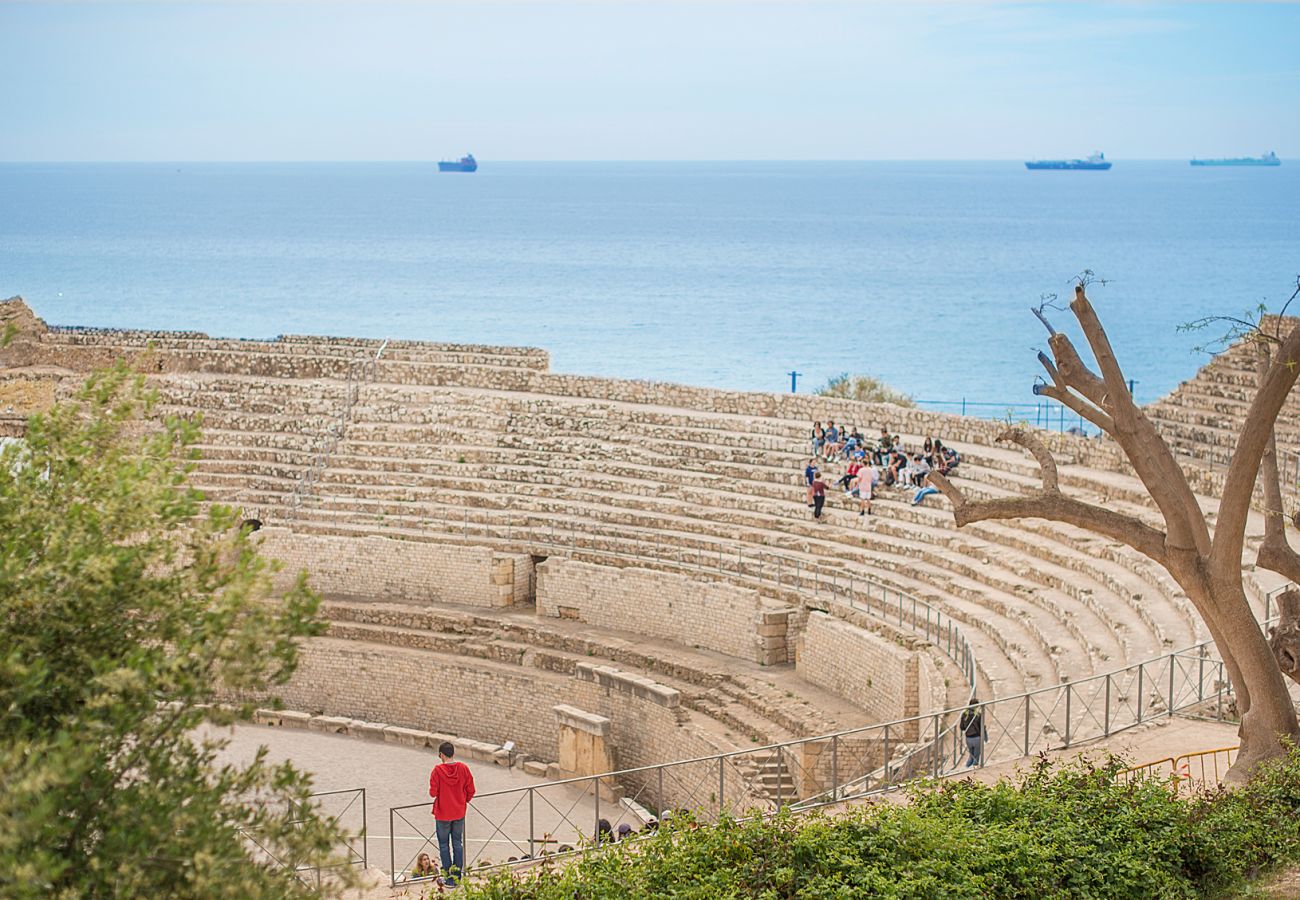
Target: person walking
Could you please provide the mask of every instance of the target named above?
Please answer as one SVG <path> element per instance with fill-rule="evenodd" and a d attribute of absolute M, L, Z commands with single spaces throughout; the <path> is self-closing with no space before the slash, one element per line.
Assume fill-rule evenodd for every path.
<path fill-rule="evenodd" d="M 825 482 L 821 480 L 820 476 L 816 476 L 808 489 L 811 491 L 814 508 L 813 514 L 816 521 L 820 522 L 825 521 L 822 517 L 828 486 Z"/>
<path fill-rule="evenodd" d="M 435 821 L 441 866 L 446 875 L 447 885 L 453 887 L 464 870 L 464 830 L 467 805 L 475 796 L 475 786 L 471 770 L 462 763 L 454 761 L 454 747 L 451 742 L 443 742 L 438 749 L 440 763 L 431 770 L 429 794 L 434 800 L 432 811 Z"/>
<path fill-rule="evenodd" d="M 984 725 L 982 711 L 977 697 L 972 697 L 972 704 L 964 711 L 960 720 L 960 727 L 964 735 L 968 753 L 967 766 L 974 767 L 982 764 L 982 754 L 983 746 L 989 736 Z"/>

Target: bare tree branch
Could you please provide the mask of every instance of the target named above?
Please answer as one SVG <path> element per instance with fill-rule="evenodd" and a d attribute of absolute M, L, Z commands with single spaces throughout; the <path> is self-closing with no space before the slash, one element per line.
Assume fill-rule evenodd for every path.
<path fill-rule="evenodd" d="M 996 440 L 1012 442 L 1027 450 L 1034 456 L 1040 467 L 1044 491 L 1059 492 L 1057 464 L 1049 449 L 1035 436 L 1019 427 L 1007 429 L 997 436 Z"/>
<path fill-rule="evenodd" d="M 1037 356 L 1040 363 L 1053 381 L 1053 385 L 1035 384 L 1034 389 L 1035 395 L 1044 396 L 1055 399 L 1098 427 L 1108 432 L 1113 428 L 1113 419 L 1096 404 L 1073 392 L 1058 368 L 1046 354 L 1039 352 Z M 1085 368 L 1080 360 L 1079 367 Z M 1068 352 L 1074 352 L 1072 346 Z"/>
<path fill-rule="evenodd" d="M 1168 535 L 1168 550 L 1185 554 L 1209 555 L 1211 544 L 1209 530 L 1186 477 L 1163 438 L 1133 400 L 1106 333 L 1084 291 L 1079 284 L 1071 307 L 1088 341 L 1101 372 L 1108 402 L 1103 406 L 1112 416 L 1115 426 L 1108 432 L 1118 442 L 1164 516 Z"/>
<path fill-rule="evenodd" d="M 1035 395 L 1045 396 L 1058 401 L 1103 431 L 1109 433 L 1113 427 L 1113 419 L 1108 415 L 1083 399 L 1072 393 L 1067 389 L 1056 386 L 1040 384 L 1035 386 Z"/>
<path fill-rule="evenodd" d="M 1109 413 L 1107 391 L 1105 384 L 1100 377 L 1090 370 L 1078 354 L 1068 336 L 1058 332 L 1048 340 L 1062 382 L 1083 396 L 1099 408 Z"/>
<path fill-rule="evenodd" d="M 1278 348 L 1259 380 L 1260 386 L 1246 414 L 1223 488 L 1214 538 L 1213 554 L 1218 560 L 1240 559 L 1244 542 L 1244 533 L 1255 483 L 1265 451 L 1273 440 L 1275 422 L 1300 373 L 1300 325 L 1296 325 Z"/>
<path fill-rule="evenodd" d="M 1286 533 L 1286 520 L 1276 448 L 1276 433 L 1274 429 L 1269 435 L 1266 448 L 1261 459 L 1259 473 L 1264 499 L 1265 534 L 1256 558 L 1256 566 L 1276 572 L 1293 581 L 1300 582 L 1300 557 L 1290 545 Z M 1270 346 L 1260 342 L 1256 348 L 1257 373 L 1261 384 L 1266 377 L 1271 364 Z"/>
<path fill-rule="evenodd" d="M 1020 518 L 1041 518 L 1068 523 L 1090 530 L 1126 544 L 1161 565 L 1167 565 L 1166 534 L 1133 517 L 1068 497 L 1059 491 L 1056 464 L 1049 450 L 1030 432 L 1018 428 L 1006 430 L 997 439 L 1017 443 L 1032 453 L 1042 469 L 1043 489 L 1021 497 L 972 501 L 945 476 L 932 471 L 927 478 L 952 504 L 957 527 L 981 521 Z"/>

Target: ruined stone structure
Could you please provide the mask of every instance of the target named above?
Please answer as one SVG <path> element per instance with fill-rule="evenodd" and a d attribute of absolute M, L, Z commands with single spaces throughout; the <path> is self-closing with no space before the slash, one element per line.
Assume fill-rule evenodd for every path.
<path fill-rule="evenodd" d="M 296 336 L 267 341 L 213 339 L 201 334 L 49 328 L 18 300 L 0 304 L 0 324 L 13 338 L 0 353 L 0 433 L 20 434 L 24 416 L 99 367 L 121 358 L 150 377 L 164 415 L 201 416 L 204 436 L 195 481 L 208 495 L 262 521 L 264 551 L 286 563 L 284 578 L 305 567 L 325 599 L 330 632 L 306 648 L 299 673 L 280 694 L 290 710 L 478 739 L 578 772 L 606 760 L 628 768 L 910 716 L 963 703 L 970 690 L 940 641 L 896 620 L 826 601 L 825 585 L 921 600 L 960 624 L 975 652 L 979 695 L 988 699 L 1116 668 L 1204 638 L 1198 616 L 1163 571 L 1121 545 L 1069 526 L 1037 521 L 981 524 L 956 532 L 941 497 L 911 507 L 909 495 L 886 488 L 866 521 L 833 496 L 829 524 L 813 523 L 804 504 L 801 474 L 811 419 L 853 423 L 872 436 L 885 424 L 913 446 L 932 433 L 963 453 L 960 483 L 973 496 L 1004 496 L 1038 484 L 1034 460 L 994 441 L 1002 423 L 813 396 L 746 393 L 551 373 L 543 350 Z M 1051 434 L 1063 487 L 1089 499 L 1140 513 L 1149 501 L 1110 443 Z"/>

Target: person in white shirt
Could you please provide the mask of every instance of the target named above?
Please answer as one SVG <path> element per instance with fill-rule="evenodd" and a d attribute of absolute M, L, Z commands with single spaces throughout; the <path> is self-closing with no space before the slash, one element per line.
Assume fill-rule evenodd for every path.
<path fill-rule="evenodd" d="M 871 507 L 875 488 L 879 480 L 879 476 L 874 466 L 863 466 L 853 484 L 858 495 L 859 505 L 859 515 L 863 516 L 872 513 Z"/>

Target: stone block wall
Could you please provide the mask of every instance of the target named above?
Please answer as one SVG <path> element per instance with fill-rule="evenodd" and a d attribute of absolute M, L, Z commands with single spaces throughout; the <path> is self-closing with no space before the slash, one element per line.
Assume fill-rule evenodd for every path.
<path fill-rule="evenodd" d="M 623 630 L 671 640 L 682 645 L 706 648 L 763 665 L 786 662 L 788 623 L 793 608 L 759 596 L 756 590 L 712 582 L 696 581 L 687 576 L 642 569 L 606 567 L 554 557 L 537 566 L 537 614 L 579 620 L 599 627 Z"/>
<path fill-rule="evenodd" d="M 499 743 L 514 741 L 521 752 L 546 761 L 558 759 L 561 724 L 552 709 L 566 704 L 609 720 L 609 746 L 620 769 L 713 754 L 734 748 L 717 742 L 691 723 L 676 691 L 648 678 L 609 667 L 581 664 L 573 677 L 533 667 L 335 638 L 316 638 L 304 645 L 298 670 L 287 684 L 250 698 L 262 704 L 278 697 L 284 707 L 313 715 L 339 716 Z"/>
<path fill-rule="evenodd" d="M 571 701 L 568 677 L 542 677 L 537 670 L 482 660 L 463 659 L 416 650 L 319 637 L 308 642 L 303 649 L 298 669 L 289 682 L 253 699 L 259 702 L 278 696 L 286 708 L 319 715 L 342 716 L 501 743 L 513 739 L 520 751 L 545 760 L 555 760 L 560 730 L 551 707 Z"/>
<path fill-rule="evenodd" d="M 357 538 L 295 533 L 283 527 L 266 527 L 257 533 L 264 555 L 283 562 L 283 569 L 274 577 L 277 590 L 284 590 L 304 567 L 308 571 L 312 588 L 324 595 L 400 600 L 409 603 L 441 603 L 491 608 L 529 602 L 526 594 L 532 562 L 528 555 L 501 553 L 482 547 L 463 547 L 395 539 L 372 535 Z"/>
<path fill-rule="evenodd" d="M 670 761 L 696 759 L 733 749 L 693 724 L 682 705 L 679 692 L 646 677 L 607 666 L 579 663 L 569 690 L 570 704 L 609 719 L 609 738 L 620 770 L 648 766 Z M 702 772 L 711 766 L 715 772 L 717 763 L 683 765 L 665 779 L 661 798 L 657 773 L 647 773 L 643 782 L 635 775 L 624 777 L 622 786 L 631 793 L 656 800 L 661 807 L 698 806 L 708 798 L 698 792 Z"/>
<path fill-rule="evenodd" d="M 811 612 L 808 617 L 797 658 L 797 670 L 807 680 L 840 696 L 866 711 L 874 721 L 884 722 L 918 715 L 920 711 L 919 670 L 919 653 L 883 638 L 861 627 L 822 612 Z"/>

